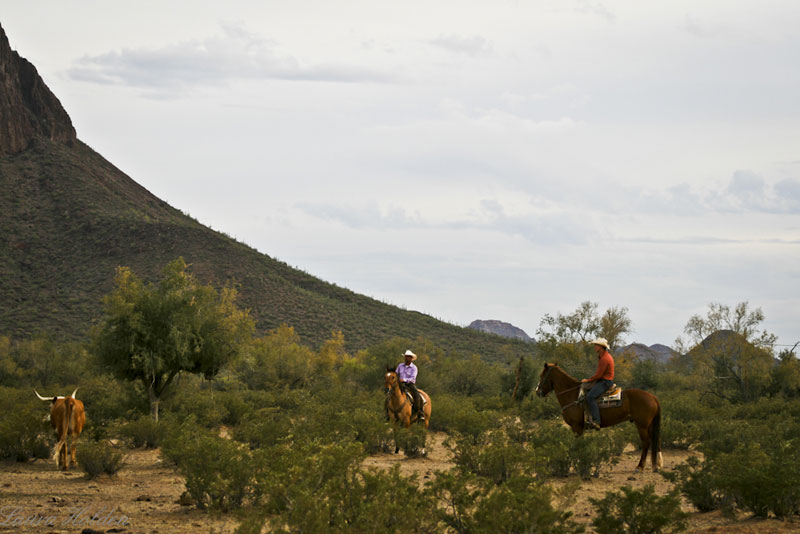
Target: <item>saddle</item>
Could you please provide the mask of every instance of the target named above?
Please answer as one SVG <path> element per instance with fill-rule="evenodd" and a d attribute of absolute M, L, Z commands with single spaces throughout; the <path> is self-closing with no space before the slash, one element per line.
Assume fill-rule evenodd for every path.
<path fill-rule="evenodd" d="M 401 385 L 401 390 L 405 395 L 408 403 L 412 405 L 412 410 L 418 409 L 417 408 L 414 403 L 414 398 L 412 393 L 408 389 Z M 424 396 L 421 393 L 419 396 L 419 410 L 422 411 L 427 402 Z"/>
<path fill-rule="evenodd" d="M 618 407 L 622 405 L 622 388 L 617 386 L 618 385 L 614 384 L 596 400 L 599 408 L 605 408 Z M 581 387 L 577 402 L 585 404 L 585 399 L 586 391 Z"/>

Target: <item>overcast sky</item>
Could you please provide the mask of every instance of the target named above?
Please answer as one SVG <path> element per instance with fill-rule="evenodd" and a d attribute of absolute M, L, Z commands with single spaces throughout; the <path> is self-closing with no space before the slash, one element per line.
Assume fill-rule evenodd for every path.
<path fill-rule="evenodd" d="M 535 334 L 544 313 L 571 313 L 585 300 L 597 302 L 601 311 L 613 306 L 627 306 L 635 332 L 626 341 L 672 344 L 692 315 L 705 312 L 712 301 L 732 306 L 745 300 L 765 311 L 764 327 L 789 346 L 800 339 L 800 2 L 795 0 L 650 2 L 573 0 L 491 1 L 197 1 L 77 2 L 0 0 L 0 20 L 14 49 L 31 61 L 64 105 L 82 139 L 151 192 L 205 224 L 306 272 L 374 298 L 465 326 L 475 319 L 500 319 Z"/>

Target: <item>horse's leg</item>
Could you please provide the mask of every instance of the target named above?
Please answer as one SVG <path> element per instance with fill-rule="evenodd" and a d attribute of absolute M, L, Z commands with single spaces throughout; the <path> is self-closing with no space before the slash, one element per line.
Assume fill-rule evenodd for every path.
<path fill-rule="evenodd" d="M 645 467 L 647 455 L 650 445 L 651 438 L 650 436 L 649 429 L 640 427 L 637 423 L 637 429 L 640 437 L 642 450 L 640 460 L 635 470 L 643 472 Z"/>

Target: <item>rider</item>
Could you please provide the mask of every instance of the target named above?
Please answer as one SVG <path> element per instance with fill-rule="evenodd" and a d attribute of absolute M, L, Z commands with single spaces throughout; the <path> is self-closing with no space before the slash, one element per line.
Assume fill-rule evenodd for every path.
<path fill-rule="evenodd" d="M 405 361 L 397 366 L 396 373 L 402 388 L 403 387 L 411 392 L 413 396 L 413 407 L 417 412 L 419 421 L 423 421 L 425 419 L 422 408 L 420 396 L 416 386 L 416 379 L 418 371 L 417 367 L 412 363 L 418 357 L 411 350 L 407 350 L 404 354 Z"/>
<path fill-rule="evenodd" d="M 598 357 L 598 366 L 594 376 L 580 380 L 584 384 L 592 384 L 586 396 L 586 402 L 588 406 L 591 419 L 588 423 L 589 427 L 595 430 L 601 429 L 599 408 L 597 404 L 597 399 L 613 385 L 614 373 L 614 361 L 609 351 L 609 346 L 606 338 L 598 338 L 591 342 Z"/>

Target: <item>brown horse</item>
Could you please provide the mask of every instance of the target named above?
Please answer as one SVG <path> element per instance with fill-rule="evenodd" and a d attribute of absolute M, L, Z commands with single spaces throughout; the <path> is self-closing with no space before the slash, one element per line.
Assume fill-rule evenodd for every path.
<path fill-rule="evenodd" d="M 661 408 L 657 397 L 645 391 L 637 389 L 624 389 L 622 395 L 622 406 L 601 408 L 601 427 L 609 427 L 625 421 L 631 421 L 636 425 L 641 441 L 642 451 L 640 461 L 636 469 L 640 471 L 644 470 L 648 450 L 652 447 L 652 466 L 654 471 L 658 471 L 662 466 L 662 457 L 660 449 L 660 434 Z M 577 402 L 581 382 L 573 378 L 555 364 L 545 363 L 536 390 L 537 396 L 544 397 L 553 390 L 561 407 L 563 419 L 579 437 L 584 429 L 584 407 Z"/>
<path fill-rule="evenodd" d="M 402 390 L 395 370 L 391 368 L 387 367 L 385 378 L 384 386 L 386 394 L 386 405 L 390 419 L 396 423 L 400 423 L 407 429 L 411 423 L 418 421 L 418 416 L 412 409 L 412 405 L 407 396 Z M 419 396 L 425 399 L 423 410 L 425 417 L 423 421 L 426 429 L 428 429 L 431 415 L 431 400 L 427 393 L 418 388 Z M 400 450 L 396 443 L 395 454 Z"/>

